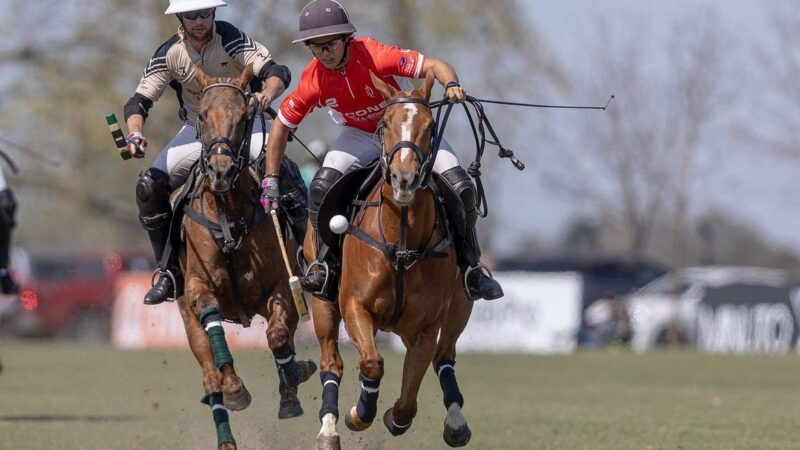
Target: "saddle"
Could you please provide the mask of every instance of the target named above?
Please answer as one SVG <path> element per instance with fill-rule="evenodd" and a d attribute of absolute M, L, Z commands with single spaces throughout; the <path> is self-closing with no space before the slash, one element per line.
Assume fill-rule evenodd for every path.
<path fill-rule="evenodd" d="M 365 167 L 352 170 L 345 174 L 332 186 L 324 197 L 320 206 L 318 218 L 318 234 L 321 241 L 332 248 L 338 248 L 342 237 L 330 230 L 330 219 L 337 215 L 342 215 L 352 221 L 359 208 L 368 197 L 382 177 L 381 167 L 376 160 Z M 446 224 L 455 242 L 456 248 L 460 248 L 466 232 L 466 215 L 464 206 L 460 198 L 450 185 L 436 173 L 432 173 L 431 180 L 438 208 L 444 205 Z"/>

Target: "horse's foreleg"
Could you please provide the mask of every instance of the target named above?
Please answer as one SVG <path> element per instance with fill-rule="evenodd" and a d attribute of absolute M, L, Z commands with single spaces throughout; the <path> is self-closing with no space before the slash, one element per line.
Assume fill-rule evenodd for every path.
<path fill-rule="evenodd" d="M 388 409 L 383 416 L 383 422 L 392 435 L 397 436 L 406 432 L 410 427 L 417 411 L 417 395 L 426 370 L 434 354 L 438 326 L 432 326 L 421 331 L 412 337 L 404 339 L 407 349 L 404 361 L 402 383 L 400 396 L 395 403 L 393 407 Z"/>
<path fill-rule="evenodd" d="M 466 326 L 472 310 L 473 303 L 467 299 L 464 291 L 459 288 L 451 303 L 443 324 L 433 361 L 433 368 L 438 378 L 443 394 L 444 405 L 447 410 L 444 426 L 443 437 L 446 443 L 452 447 L 466 446 L 472 435 L 462 411 L 464 400 L 459 388 L 454 370 L 456 355 L 456 342 Z"/>
<path fill-rule="evenodd" d="M 207 335 L 214 361 L 216 367 L 222 375 L 221 382 L 221 391 L 223 395 L 225 407 L 233 411 L 240 411 L 248 407 L 251 401 L 251 396 L 243 382 L 235 372 L 233 358 L 227 343 L 221 317 L 219 310 L 220 304 L 217 298 L 211 293 L 207 291 L 198 296 L 196 301 L 192 303 L 192 309 Z M 186 287 L 191 289 L 192 285 Z"/>
<path fill-rule="evenodd" d="M 315 332 L 319 342 L 321 351 L 320 362 L 320 375 L 322 386 L 322 405 L 319 412 L 319 416 L 322 426 L 316 440 L 315 450 L 340 450 L 340 440 L 336 425 L 339 418 L 338 402 L 339 390 L 343 368 L 343 362 L 338 349 L 338 334 L 341 317 L 338 304 L 315 298 L 312 301 L 312 313 Z"/>
<path fill-rule="evenodd" d="M 282 419 L 296 417 L 302 415 L 303 411 L 297 395 L 297 386 L 308 379 L 316 370 L 316 364 L 312 361 L 296 361 L 293 339 L 295 327 L 297 320 L 297 314 L 284 295 L 276 294 L 269 299 L 265 313 L 268 320 L 267 339 L 275 360 L 280 383 L 279 390 L 281 397 L 278 418 Z M 294 324 L 289 321 L 293 320 Z"/>
<path fill-rule="evenodd" d="M 377 413 L 377 402 L 379 394 L 379 385 L 384 373 L 384 360 L 377 350 L 374 339 L 375 329 L 371 315 L 364 308 L 357 299 L 350 299 L 349 303 L 350 307 L 345 309 L 345 326 L 350 337 L 359 352 L 360 358 L 359 362 L 361 389 L 358 402 L 345 417 L 345 422 L 348 428 L 354 431 L 361 431 L 367 429 L 372 423 Z"/>
<path fill-rule="evenodd" d="M 190 309 L 184 297 L 179 300 L 179 310 L 181 314 L 191 349 L 202 369 L 204 390 L 206 394 L 201 401 L 212 408 L 212 415 L 214 420 L 219 448 L 227 450 L 236 448 L 229 422 L 228 412 L 223 403 L 221 375 L 214 363 L 214 358 L 208 337 L 195 314 Z"/>

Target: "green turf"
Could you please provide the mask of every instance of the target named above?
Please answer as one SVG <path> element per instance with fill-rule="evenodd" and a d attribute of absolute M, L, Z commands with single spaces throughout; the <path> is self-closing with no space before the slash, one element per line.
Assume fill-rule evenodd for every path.
<path fill-rule="evenodd" d="M 465 399 L 465 413 L 474 434 L 468 449 L 799 449 L 798 428 L 800 421 L 800 359 L 795 355 L 779 357 L 754 356 L 740 357 L 704 355 L 690 352 L 663 352 L 638 355 L 625 352 L 597 352 L 566 356 L 460 355 L 456 369 Z M 0 378 L 0 449 L 213 449 L 216 441 L 210 409 L 199 402 L 203 394 L 199 368 L 189 352 L 120 352 L 107 347 L 1 343 L 0 354 L 4 368 Z M 317 375 L 301 388 L 300 395 L 306 415 L 286 421 L 277 421 L 277 375 L 268 352 L 233 352 L 237 368 L 254 397 L 253 404 L 244 412 L 231 414 L 232 429 L 241 449 L 311 449 L 317 432 L 320 387 Z M 448 449 L 440 437 L 444 411 L 436 378 L 429 371 L 420 394 L 418 415 L 409 433 L 394 439 L 378 421 L 367 431 L 356 434 L 339 425 L 344 449 Z M 401 355 L 386 353 L 386 369 L 379 402 L 379 416 L 393 403 L 399 386 Z M 354 352 L 345 353 L 346 375 L 341 392 L 340 411 L 346 412 L 358 394 Z M 317 357 L 315 348 L 299 350 L 299 357 Z"/>

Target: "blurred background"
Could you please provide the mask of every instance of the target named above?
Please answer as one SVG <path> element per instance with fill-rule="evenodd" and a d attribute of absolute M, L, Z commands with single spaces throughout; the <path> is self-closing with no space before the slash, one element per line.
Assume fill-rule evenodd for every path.
<path fill-rule="evenodd" d="M 800 210 L 792 193 L 800 160 L 797 149 L 800 85 L 794 73 L 800 64 L 800 7 L 796 2 L 706 1 L 641 2 L 616 0 L 604 2 L 505 0 L 488 5 L 481 1 L 391 0 L 376 2 L 352 0 L 345 3 L 360 33 L 452 62 L 469 93 L 480 98 L 566 104 L 603 104 L 611 93 L 617 97 L 606 112 L 485 106 L 503 143 L 528 165 L 523 173 L 488 153 L 482 165 L 491 215 L 479 223 L 486 261 L 499 271 L 574 272 L 581 276 L 581 331 L 586 309 L 599 298 L 619 299 L 664 273 L 695 266 L 749 266 L 782 270 L 788 283 L 800 273 L 800 236 L 796 233 Z M 0 145 L 22 168 L 17 175 L 6 171 L 19 200 L 19 225 L 13 237 L 17 276 L 35 283 L 41 260 L 92 259 L 98 271 L 105 262 L 148 257 L 148 244 L 137 218 L 133 189 L 138 175 L 179 128 L 175 96 L 167 91 L 151 113 L 145 129 L 151 148 L 147 160 L 121 161 L 101 119 L 110 111 L 122 118 L 122 106 L 133 92 L 151 53 L 177 29 L 175 18 L 163 14 L 167 2 L 115 0 L 36 1 L 6 0 L 0 19 L 5 34 L 0 49 Z M 290 44 L 304 0 L 233 0 L 217 17 L 231 22 L 271 49 L 276 60 L 291 67 L 296 81 L 311 55 L 304 47 Z M 337 131 L 326 114 L 316 113 L 297 132 L 321 157 Z M 450 123 L 447 134 L 465 164 L 475 156 L 466 118 L 459 116 Z M 310 179 L 316 168 L 310 156 L 293 143 L 289 151 Z M 681 285 L 676 280 L 667 287 L 675 316 Z M 686 340 L 684 334 L 673 330 L 672 341 Z M 116 262 L 102 273 L 115 273 Z"/>
<path fill-rule="evenodd" d="M 731 441 L 716 448 L 787 448 L 796 441 L 791 432 L 800 416 L 794 396 L 795 360 L 715 360 L 703 353 L 794 353 L 800 342 L 800 205 L 795 195 L 800 162 L 800 7 L 797 1 L 705 0 L 638 1 L 520 0 L 343 0 L 360 33 L 452 63 L 468 93 L 483 99 L 574 105 L 603 105 L 612 94 L 617 96 L 607 111 L 530 109 L 486 104 L 485 109 L 502 142 L 528 166 L 522 173 L 487 151 L 482 169 L 491 215 L 478 223 L 485 258 L 507 290 L 503 301 L 477 303 L 471 323 L 459 344 L 459 352 L 477 354 L 459 366 L 477 372 L 495 367 L 514 367 L 521 376 L 500 383 L 510 389 L 533 383 L 551 390 L 522 389 L 504 393 L 525 407 L 556 448 L 693 448 L 730 434 Z M 163 15 L 167 0 L 3 0 L 0 20 L 0 148 L 20 165 L 18 175 L 3 167 L 19 202 L 12 268 L 23 287 L 22 295 L 0 298 L 0 337 L 11 357 L 37 368 L 39 358 L 76 370 L 68 382 L 92 377 L 69 363 L 80 354 L 40 346 L 44 339 L 11 344 L 11 339 L 33 338 L 102 343 L 103 349 L 185 349 L 185 335 L 173 303 L 145 309 L 141 304 L 154 261 L 139 221 L 133 191 L 138 176 L 179 129 L 177 100 L 169 89 L 151 111 L 144 131 L 150 143 L 147 160 L 121 161 L 102 116 L 113 111 L 119 118 L 154 50 L 177 30 L 176 18 Z M 276 60 L 293 70 L 293 89 L 311 55 L 303 46 L 290 44 L 305 0 L 231 0 L 216 13 L 268 47 Z M 113 360 L 105 374 L 127 380 L 129 357 L 149 376 L 157 372 L 162 384 L 175 379 L 163 353 L 100 354 Z M 320 158 L 338 132 L 326 114 L 316 112 L 297 132 Z M 465 165 L 474 158 L 474 146 L 466 118 L 459 114 L 448 123 L 447 136 Z M 255 333 L 228 327 L 233 347 L 265 350 L 262 322 Z M 630 348 L 637 352 L 662 347 L 692 349 L 688 355 L 619 360 L 616 351 Z M 630 406 L 636 394 L 661 396 L 664 416 L 646 422 L 649 412 Z M 287 154 L 301 165 L 308 182 L 317 168 L 310 155 L 292 143 Z M 774 416 L 768 446 L 757 429 L 742 427 L 788 408 L 789 416 Z M 519 359 L 520 354 L 565 353 L 603 347 L 612 352 L 579 352 L 570 359 Z M 304 356 L 316 357 L 316 342 L 307 323 L 298 332 Z M 511 441 L 479 440 L 479 448 L 531 448 L 523 437 Z M 164 418 L 168 411 L 151 402 L 136 411 Z M 718 420 L 704 409 L 731 406 L 730 415 Z M 488 399 L 473 410 L 490 416 L 496 406 Z M 472 392 L 489 391 L 497 386 L 468 386 Z M 785 387 L 769 396 L 759 386 Z M 190 360 L 184 370 L 200 382 Z M 35 430 L 16 435 L 23 445 Z M 721 372 L 740 378 L 721 382 Z M 154 448 L 174 445 L 152 440 Z M 672 408 L 678 398 L 687 409 Z M 398 351 L 402 344 L 384 337 Z M 689 417 L 704 429 L 685 424 Z"/>

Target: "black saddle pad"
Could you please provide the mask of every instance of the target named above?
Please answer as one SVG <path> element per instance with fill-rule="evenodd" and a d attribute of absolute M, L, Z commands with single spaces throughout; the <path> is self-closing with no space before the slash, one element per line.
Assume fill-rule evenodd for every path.
<path fill-rule="evenodd" d="M 336 248 L 341 237 L 330 230 L 329 226 L 331 218 L 337 215 L 343 215 L 349 219 L 353 201 L 360 197 L 366 197 L 380 178 L 381 170 L 378 164 L 374 163 L 365 167 L 352 170 L 345 174 L 332 186 L 323 199 L 318 216 L 318 231 L 320 239 L 330 247 Z"/>

